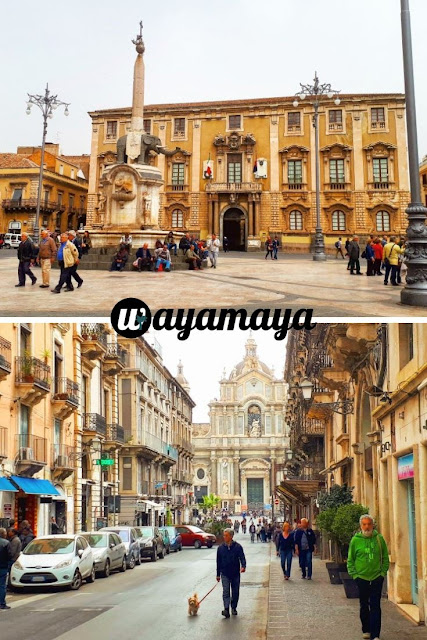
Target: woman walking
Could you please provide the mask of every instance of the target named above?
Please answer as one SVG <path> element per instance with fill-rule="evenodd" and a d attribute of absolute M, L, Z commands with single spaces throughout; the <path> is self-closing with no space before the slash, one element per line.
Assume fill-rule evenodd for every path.
<path fill-rule="evenodd" d="M 367 271 L 366 275 L 369 276 L 375 276 L 374 266 L 375 262 L 375 254 L 370 238 L 367 242 L 366 247 L 364 252 L 367 263 Z"/>
<path fill-rule="evenodd" d="M 268 236 L 266 242 L 265 241 L 266 254 L 265 259 L 267 259 L 269 254 L 270 254 L 272 261 L 273 259 L 273 252 L 274 246 L 270 236 Z"/>
<path fill-rule="evenodd" d="M 284 577 L 285 580 L 289 580 L 291 571 L 292 559 L 295 544 L 294 537 L 294 533 L 291 529 L 291 526 L 289 522 L 285 522 L 283 526 L 283 530 L 277 537 L 276 547 L 277 549 L 277 556 L 280 555 L 281 561 L 281 565 Z"/>

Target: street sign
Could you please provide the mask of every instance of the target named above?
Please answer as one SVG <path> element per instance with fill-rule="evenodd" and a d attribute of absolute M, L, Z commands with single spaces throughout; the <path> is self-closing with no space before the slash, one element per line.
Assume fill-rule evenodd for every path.
<path fill-rule="evenodd" d="M 106 459 L 102 458 L 95 461 L 96 466 L 97 465 L 106 466 L 110 466 L 114 464 L 114 459 Z"/>
<path fill-rule="evenodd" d="M 279 505 L 279 499 L 275 499 L 274 503 L 276 504 L 274 505 Z"/>

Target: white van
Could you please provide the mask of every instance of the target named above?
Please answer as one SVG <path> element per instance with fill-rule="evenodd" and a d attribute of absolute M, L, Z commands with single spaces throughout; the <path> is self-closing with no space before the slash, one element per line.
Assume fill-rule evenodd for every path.
<path fill-rule="evenodd" d="M 17 249 L 21 240 L 21 234 L 7 233 L 4 236 L 4 243 L 3 245 L 5 249 L 10 249 L 12 248 Z"/>

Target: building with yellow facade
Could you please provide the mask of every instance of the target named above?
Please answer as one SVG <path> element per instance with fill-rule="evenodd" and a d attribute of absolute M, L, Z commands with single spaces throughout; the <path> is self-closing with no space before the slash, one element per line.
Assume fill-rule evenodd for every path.
<path fill-rule="evenodd" d="M 294 97 L 244 100 L 148 105 L 144 109 L 144 130 L 159 137 L 162 145 L 170 149 L 181 148 L 175 155 L 152 157 L 151 162 L 159 167 L 164 178 L 160 206 L 160 227 L 178 233 L 188 230 L 204 238 L 213 232 L 228 237 L 231 249 L 252 250 L 259 248 L 269 234 L 278 234 L 284 248 L 293 251 L 308 251 L 313 244 L 315 225 L 315 139 L 312 123 L 314 108 L 310 98 L 293 107 Z M 322 103 L 319 116 L 321 179 L 321 218 L 327 246 L 331 251 L 338 237 L 356 233 L 362 236 L 371 233 L 403 233 L 406 227 L 405 212 L 409 199 L 404 96 L 400 94 L 340 95 L 341 103 L 337 107 L 331 99 Z M 100 177 L 105 168 L 116 162 L 116 142 L 131 128 L 131 108 L 91 111 L 92 126 L 87 225 L 88 229 L 103 227 L 103 197 L 100 188 Z"/>
<path fill-rule="evenodd" d="M 40 211 L 40 225 L 44 228 L 66 230 L 71 228 L 78 229 L 86 223 L 86 214 L 89 164 L 87 156 L 62 156 L 59 151 L 59 145 L 47 143 L 44 160 L 44 169 Z M 0 153 L 0 233 L 27 231 L 31 235 L 35 223 L 41 155 L 41 147 L 18 147 L 17 153 Z"/>
<path fill-rule="evenodd" d="M 400 323 L 368 323 L 356 324 L 340 323 L 322 326 L 313 344 L 305 333 L 294 334 L 290 342 L 289 369 L 292 386 L 288 411 L 292 432 L 301 429 L 300 420 L 307 425 L 314 420 L 321 425 L 324 436 L 324 467 L 319 473 L 329 490 L 334 484 L 352 486 L 354 501 L 368 507 L 388 545 L 390 557 L 387 588 L 389 598 L 417 622 L 425 622 L 427 606 L 427 391 L 427 330 L 424 324 Z M 302 400 L 302 390 L 308 379 L 312 384 L 312 403 Z M 309 457 L 302 466 L 313 464 Z"/>

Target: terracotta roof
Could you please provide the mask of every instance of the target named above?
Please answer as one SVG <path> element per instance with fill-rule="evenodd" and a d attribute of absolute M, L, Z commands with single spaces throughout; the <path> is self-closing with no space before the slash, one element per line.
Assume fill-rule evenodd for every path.
<path fill-rule="evenodd" d="M 30 154 L 0 153 L 0 168 L 35 168 L 40 166 L 30 159 Z"/>
<path fill-rule="evenodd" d="M 259 106 L 266 106 L 293 101 L 296 96 L 287 96 L 264 98 L 252 98 L 237 100 L 224 100 L 202 102 L 180 103 L 150 104 L 143 107 L 148 111 L 160 111 L 170 109 L 184 109 L 188 110 L 201 108 L 214 109 L 218 107 Z M 388 98 L 395 99 L 405 99 L 404 94 L 398 93 L 385 93 L 381 94 L 340 94 L 340 100 L 361 100 L 384 99 Z M 95 111 L 90 111 L 88 115 L 94 115 L 100 113 L 131 111 L 131 107 L 119 107 L 117 108 L 100 109 Z"/>
<path fill-rule="evenodd" d="M 72 164 L 78 167 L 84 174 L 87 180 L 89 175 L 90 155 L 82 155 L 65 155 L 59 156 L 62 158 Z"/>

